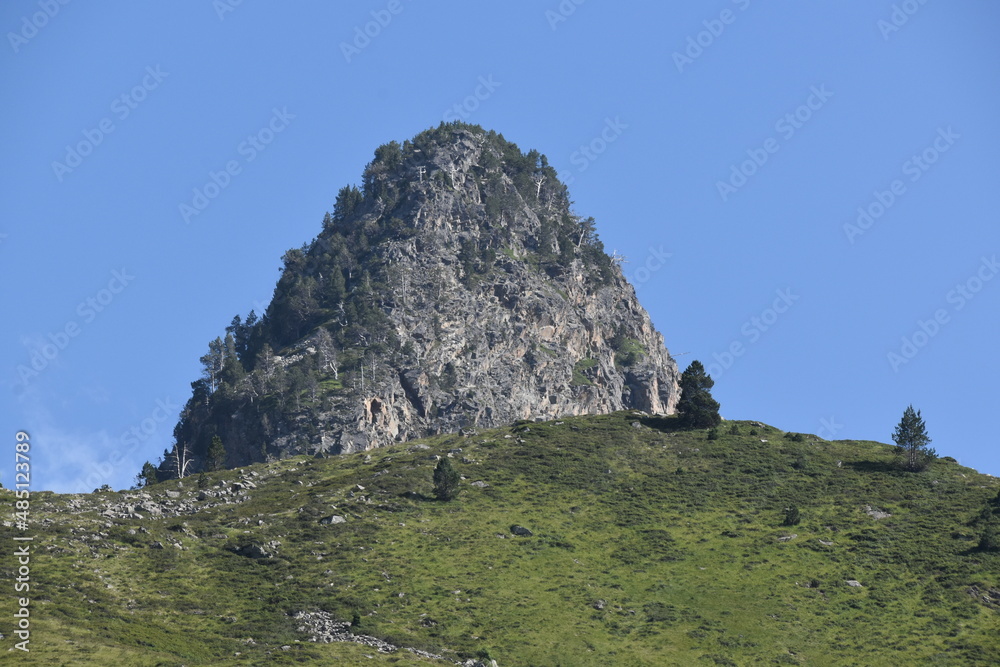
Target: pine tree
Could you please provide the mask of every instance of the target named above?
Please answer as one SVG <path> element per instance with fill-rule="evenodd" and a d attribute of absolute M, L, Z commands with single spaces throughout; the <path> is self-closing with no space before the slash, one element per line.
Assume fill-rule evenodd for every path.
<path fill-rule="evenodd" d="M 247 370 L 252 369 L 254 359 L 263 342 L 262 338 L 263 334 L 263 328 L 259 326 L 260 322 L 254 310 L 251 310 L 243 324 L 241 330 L 235 335 L 237 346 L 237 352 L 242 363 Z"/>
<path fill-rule="evenodd" d="M 227 455 L 226 450 L 219 435 L 214 435 L 207 452 L 206 465 L 206 470 L 211 471 L 216 471 L 224 468 L 226 463 Z"/>
<path fill-rule="evenodd" d="M 217 389 L 221 380 L 221 373 L 223 368 L 225 356 L 225 346 L 222 339 L 218 337 L 209 344 L 209 353 L 201 357 L 200 360 L 203 365 L 203 377 L 206 382 L 210 392 L 214 393 Z"/>
<path fill-rule="evenodd" d="M 451 465 L 450 458 L 442 457 L 435 468 L 433 476 L 434 484 L 433 492 L 436 498 L 447 501 L 456 497 L 459 491 L 459 487 L 460 477 L 457 471 Z"/>
<path fill-rule="evenodd" d="M 931 441 L 926 432 L 926 427 L 919 410 L 915 411 L 911 404 L 906 409 L 900 422 L 896 427 L 892 436 L 895 443 L 901 448 L 904 459 L 904 469 L 911 471 L 919 471 L 925 469 L 936 456 L 934 449 L 927 447 Z"/>
<path fill-rule="evenodd" d="M 226 333 L 232 335 L 238 352 L 240 348 L 239 341 L 245 338 L 244 326 L 240 315 L 236 315 L 231 322 L 231 324 L 225 328 Z"/>
<path fill-rule="evenodd" d="M 157 470 L 155 466 L 147 460 L 143 465 L 141 470 L 136 477 L 136 482 L 139 487 L 145 487 L 157 483 Z"/>
<path fill-rule="evenodd" d="M 272 393 L 283 395 L 285 387 L 285 368 L 268 344 L 264 343 L 257 358 L 255 373 L 260 395 L 265 396 Z"/>
<path fill-rule="evenodd" d="M 354 214 L 356 209 L 362 204 L 363 200 L 362 193 L 355 187 L 351 186 L 349 187 L 345 186 L 339 190 L 336 198 L 334 211 L 331 222 L 334 224 L 343 222 Z"/>
<path fill-rule="evenodd" d="M 719 413 L 720 404 L 711 397 L 710 389 L 715 385 L 711 376 L 707 375 L 701 362 L 694 360 L 683 373 L 680 382 L 681 395 L 677 407 L 681 422 L 685 426 L 691 428 L 712 428 L 718 425 L 721 421 Z"/>
<path fill-rule="evenodd" d="M 995 551 L 1000 550 L 1000 535 L 992 524 L 987 524 L 980 536 L 980 540 L 977 547 L 982 551 Z"/>
<path fill-rule="evenodd" d="M 243 364 L 240 360 L 234 335 L 231 333 L 227 333 L 224 343 L 223 350 L 223 363 L 222 370 L 220 374 L 221 382 L 231 388 L 235 388 L 239 386 L 245 378 L 246 374 Z"/>
<path fill-rule="evenodd" d="M 796 506 L 792 506 L 785 509 L 784 518 L 782 525 L 787 526 L 794 526 L 799 524 L 801 520 L 799 511 Z"/>

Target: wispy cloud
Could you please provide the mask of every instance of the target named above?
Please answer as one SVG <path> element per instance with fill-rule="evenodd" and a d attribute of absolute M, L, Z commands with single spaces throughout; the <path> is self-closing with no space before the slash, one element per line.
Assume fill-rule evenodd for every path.
<path fill-rule="evenodd" d="M 152 459 L 167 446 L 171 438 L 171 431 L 178 407 L 168 399 L 157 400 L 148 411 L 127 428 L 66 429 L 52 407 L 60 404 L 63 399 L 33 386 L 19 397 L 23 422 L 11 425 L 31 435 L 31 488 L 36 491 L 49 490 L 61 493 L 86 493 L 106 484 L 117 490 L 131 487 L 144 460 Z M 107 402 L 107 391 L 100 387 L 86 387 L 81 390 L 95 403 Z M 0 477 L 8 488 L 13 482 L 13 470 L 5 460 L 0 468 Z"/>

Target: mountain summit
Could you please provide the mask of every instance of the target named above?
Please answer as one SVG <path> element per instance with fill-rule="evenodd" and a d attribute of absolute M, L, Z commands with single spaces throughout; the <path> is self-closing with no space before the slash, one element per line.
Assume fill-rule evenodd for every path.
<path fill-rule="evenodd" d="M 525 154 L 497 133 L 455 122 L 424 132 L 401 144 L 393 141 L 378 148 L 364 172 L 362 188 L 342 187 L 317 239 L 287 253 L 273 299 L 263 316 L 237 317 L 202 359 L 204 369 L 175 429 L 175 448 L 164 453 L 159 478 L 301 454 L 354 452 L 431 434 L 504 425 L 520 420 L 636 409 L 651 413 L 672 414 L 678 398 L 678 369 L 615 260 L 607 255 L 591 220 L 571 213 L 568 191 L 544 156 L 533 150 Z"/>

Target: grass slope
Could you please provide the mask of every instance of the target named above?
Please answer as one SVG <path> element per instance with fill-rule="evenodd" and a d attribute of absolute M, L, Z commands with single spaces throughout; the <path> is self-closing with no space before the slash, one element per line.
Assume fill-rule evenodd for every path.
<path fill-rule="evenodd" d="M 15 652 L 21 664 L 70 665 L 446 664 L 477 655 L 494 657 L 502 667 L 521 665 L 808 665 L 993 664 L 1000 652 L 1000 609 L 968 591 L 1000 588 L 1000 554 L 976 551 L 977 532 L 969 523 L 998 493 L 998 480 L 942 459 L 920 474 L 897 470 L 892 446 L 871 442 L 786 439 L 780 430 L 747 422 L 725 422 L 714 441 L 703 431 L 675 430 L 675 420 L 621 413 L 519 425 L 468 436 L 441 436 L 352 456 L 323 459 L 298 458 L 209 475 L 201 484 L 212 490 L 257 473 L 249 500 L 172 518 L 110 519 L 99 513 L 124 494 L 58 495 L 40 493 L 33 496 L 32 652 Z M 385 654 L 355 643 L 310 643 L 291 613 L 323 610 L 344 621 L 360 615 L 359 632 L 445 656 L 445 663 L 401 651 Z M 465 480 L 457 501 L 430 500 L 433 455 L 450 455 Z M 198 494 L 197 477 L 148 487 L 151 496 Z M 254 559 L 234 553 L 241 545 L 270 543 L 274 558 Z M 4 597 L 0 630 L 12 645 L 13 594 Z M 798 507 L 802 523 L 783 527 L 784 509 Z M 6 580 L 12 581 L 16 565 L 8 553 L 2 561 Z M 514 523 L 532 530 L 530 538 L 511 535 Z M 335 513 L 346 523 L 323 525 L 318 520 Z M 14 530 L 0 528 L 0 539 L 9 546 Z M 84 511 L 70 509 L 72 499 L 84 499 Z M 867 508 L 892 514 L 875 520 Z"/>

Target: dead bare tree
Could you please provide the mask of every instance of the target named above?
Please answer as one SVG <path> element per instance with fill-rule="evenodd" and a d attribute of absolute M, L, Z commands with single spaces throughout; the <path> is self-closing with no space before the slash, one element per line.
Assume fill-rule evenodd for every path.
<path fill-rule="evenodd" d="M 319 358 L 319 367 L 321 371 L 326 371 L 333 374 L 334 379 L 339 379 L 339 374 L 337 366 L 337 354 L 333 339 L 328 330 L 324 328 L 320 328 L 316 336 L 316 347 Z"/>
<path fill-rule="evenodd" d="M 191 453 L 186 444 L 182 446 L 178 443 L 175 443 L 173 452 L 176 476 L 180 479 L 186 476 L 188 467 L 191 463 Z"/>
<path fill-rule="evenodd" d="M 261 389 L 259 385 L 259 375 L 256 373 L 250 373 L 244 377 L 240 386 L 249 395 L 251 404 L 253 403 L 255 399 L 260 397 L 261 393 Z"/>
<path fill-rule="evenodd" d="M 536 198 L 540 198 L 540 191 L 543 183 L 545 182 L 546 178 L 544 175 L 539 175 L 532 178 L 532 180 L 536 185 Z"/>

